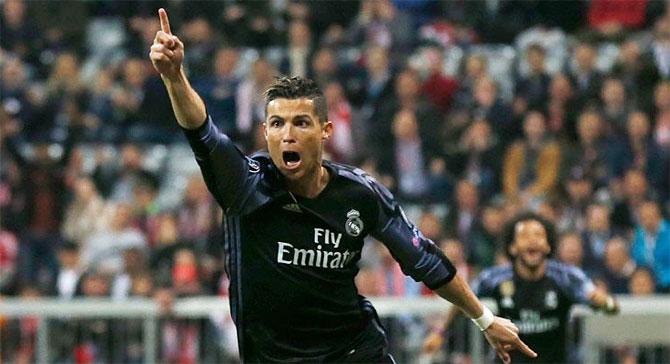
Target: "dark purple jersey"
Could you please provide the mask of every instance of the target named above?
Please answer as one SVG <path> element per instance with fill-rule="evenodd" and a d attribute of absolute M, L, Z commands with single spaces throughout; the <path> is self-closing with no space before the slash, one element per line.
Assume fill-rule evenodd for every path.
<path fill-rule="evenodd" d="M 232 315 L 237 327 L 241 355 L 246 362 L 316 362 L 337 360 L 360 344 L 362 334 L 375 318 L 374 311 L 363 297 L 359 296 L 354 283 L 364 239 L 369 234 L 385 244 L 406 274 L 434 289 L 448 283 L 455 275 L 455 268 L 437 247 L 427 239 L 409 222 L 389 191 L 360 169 L 326 161 L 322 162 L 332 176 L 325 188 L 316 198 L 305 198 L 287 192 L 284 180 L 267 153 L 258 153 L 246 158 L 216 127 L 208 116 L 207 122 L 197 130 L 185 131 L 209 189 L 224 210 L 224 246 L 227 270 L 230 277 L 230 298 Z"/>
<path fill-rule="evenodd" d="M 547 260 L 545 274 L 540 280 L 532 281 L 521 279 L 511 265 L 487 269 L 481 272 L 473 284 L 473 289 L 479 297 L 487 297 L 495 299 L 498 307 L 498 315 L 510 319 L 519 327 L 519 337 L 539 355 L 536 359 L 531 359 L 516 351 L 512 353 L 512 363 L 563 363 L 567 362 L 566 351 L 566 333 L 570 310 L 573 304 L 589 304 L 589 296 L 596 287 L 581 269 L 552 260 Z"/>

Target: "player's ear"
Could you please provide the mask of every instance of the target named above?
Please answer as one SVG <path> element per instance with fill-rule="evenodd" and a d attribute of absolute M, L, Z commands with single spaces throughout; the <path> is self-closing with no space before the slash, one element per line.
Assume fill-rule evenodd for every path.
<path fill-rule="evenodd" d="M 330 121 L 326 121 L 322 126 L 322 140 L 327 140 L 331 137 L 333 130 L 334 126 L 332 122 Z"/>
<path fill-rule="evenodd" d="M 265 122 L 263 122 L 262 125 L 263 134 L 266 141 L 267 141 L 268 136 L 267 133 L 267 123 Z"/>

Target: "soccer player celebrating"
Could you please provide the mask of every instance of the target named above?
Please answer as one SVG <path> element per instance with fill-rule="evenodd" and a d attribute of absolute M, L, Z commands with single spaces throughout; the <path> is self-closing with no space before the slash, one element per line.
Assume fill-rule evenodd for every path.
<path fill-rule="evenodd" d="M 164 81 L 178 123 L 183 128 L 210 191 L 224 210 L 224 244 L 227 272 L 230 277 L 230 301 L 232 315 L 237 329 L 241 358 L 245 362 L 392 362 L 384 331 L 372 306 L 358 294 L 354 282 L 364 237 L 371 234 L 386 245 L 405 272 L 460 308 L 478 325 L 503 360 L 509 363 L 511 350 L 519 350 L 530 357 L 536 354 L 519 339 L 517 327 L 506 319 L 494 316 L 477 298 L 446 257 L 409 222 L 389 191 L 361 170 L 322 160 L 323 143 L 332 135 L 333 125 L 328 119 L 325 98 L 313 82 L 299 77 L 277 79 L 266 92 L 266 117 L 263 127 L 268 151 L 245 157 L 215 125 L 207 114 L 203 101 L 191 87 L 183 70 L 184 45 L 171 31 L 166 11 L 159 9 L 160 28 L 151 47 L 150 59 Z"/>
<path fill-rule="evenodd" d="M 609 314 L 618 313 L 618 304 L 613 297 L 597 289 L 590 279 L 579 268 L 563 264 L 548 258 L 554 250 L 554 236 L 553 227 L 540 216 L 532 213 L 525 213 L 518 216 L 509 223 L 504 236 L 507 252 L 512 260 L 512 265 L 490 268 L 482 271 L 473 284 L 473 289 L 478 296 L 492 298 L 496 301 L 500 316 L 510 319 L 518 325 L 521 339 L 535 349 L 538 354 L 537 358 L 529 358 L 512 353 L 512 362 L 551 363 L 567 363 L 566 342 L 566 329 L 572 305 L 577 303 L 588 304 Z M 424 351 L 430 353 L 437 351 L 442 345 L 443 337 L 442 333 L 459 313 L 456 309 L 450 309 L 443 327 L 437 327 L 427 338 L 424 343 Z"/>

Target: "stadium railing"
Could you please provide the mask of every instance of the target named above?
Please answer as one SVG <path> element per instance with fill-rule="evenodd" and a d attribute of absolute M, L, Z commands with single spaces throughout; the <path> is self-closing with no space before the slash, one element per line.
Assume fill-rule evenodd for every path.
<path fill-rule="evenodd" d="M 115 301 L 100 299 L 76 299 L 72 300 L 46 299 L 26 300 L 5 297 L 0 299 L 0 319 L 13 319 L 25 317 L 34 317 L 38 318 L 36 362 L 41 363 L 50 362 L 50 342 L 49 325 L 57 324 L 58 320 L 98 318 L 117 319 L 135 319 L 142 320 L 144 363 L 154 363 L 158 361 L 158 326 L 161 315 L 158 304 L 150 299 L 131 299 L 124 301 Z M 670 296 L 660 296 L 644 297 L 619 296 L 621 311 L 618 316 L 606 316 L 600 313 L 596 313 L 584 306 L 577 306 L 572 313 L 573 317 L 580 317 L 583 322 L 583 343 L 585 363 L 601 363 L 602 348 L 620 345 L 637 346 L 655 346 L 670 347 Z M 370 299 L 382 318 L 410 315 L 421 317 L 435 317 L 446 312 L 450 303 L 438 298 L 415 298 L 375 297 Z M 212 314 L 228 315 L 229 307 L 226 298 L 210 297 L 181 298 L 174 302 L 170 317 L 178 319 L 197 319 L 210 318 Z M 474 325 L 470 325 L 470 355 L 475 363 L 486 362 L 485 340 Z M 494 304 L 488 301 L 486 303 L 493 308 Z"/>

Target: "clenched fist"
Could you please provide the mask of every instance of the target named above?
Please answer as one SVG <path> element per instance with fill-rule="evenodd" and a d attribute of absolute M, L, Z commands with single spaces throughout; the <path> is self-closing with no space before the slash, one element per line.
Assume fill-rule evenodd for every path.
<path fill-rule="evenodd" d="M 161 75 L 164 79 L 173 80 L 177 79 L 180 75 L 184 56 L 184 45 L 179 39 L 171 33 L 169 19 L 165 10 L 162 8 L 158 10 L 161 26 L 161 30 L 157 32 L 150 53 L 150 58 L 154 67 Z"/>

